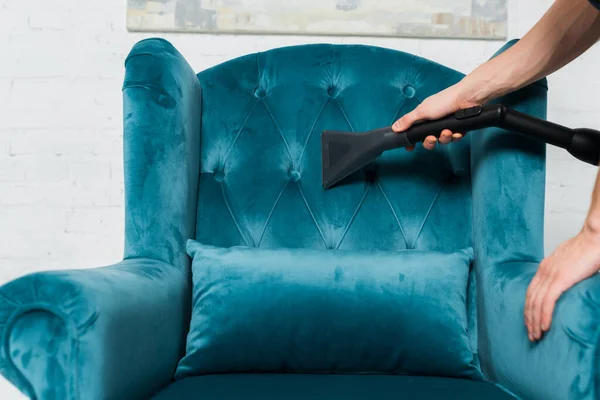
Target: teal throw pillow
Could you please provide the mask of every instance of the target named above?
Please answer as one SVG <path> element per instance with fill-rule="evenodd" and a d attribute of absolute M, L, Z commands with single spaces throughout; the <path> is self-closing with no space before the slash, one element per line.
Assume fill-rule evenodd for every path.
<path fill-rule="evenodd" d="M 268 249 L 243 247 L 221 248 L 206 245 L 190 240 L 187 245 L 188 254 L 193 258 L 193 307 L 186 354 L 177 367 L 175 378 L 216 373 L 328 373 L 351 374 L 407 374 L 444 376 L 480 379 L 481 375 L 469 346 L 466 301 L 468 276 L 473 256 L 471 248 L 449 253 L 413 250 L 393 251 L 359 251 L 292 249 Z"/>

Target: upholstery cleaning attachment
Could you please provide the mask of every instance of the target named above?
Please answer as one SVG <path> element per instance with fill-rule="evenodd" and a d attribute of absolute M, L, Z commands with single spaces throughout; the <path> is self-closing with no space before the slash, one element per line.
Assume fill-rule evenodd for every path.
<path fill-rule="evenodd" d="M 584 128 L 572 129 L 510 109 L 502 105 L 487 105 L 460 110 L 441 119 L 416 123 L 404 132 L 396 133 L 389 127 L 363 132 L 348 132 L 327 130 L 322 132 L 322 182 L 324 189 L 329 189 L 340 181 L 379 157 L 384 151 L 411 146 L 423 141 L 429 136 L 439 137 L 444 129 L 464 134 L 470 131 L 492 127 L 497 127 L 521 134 L 567 150 L 574 157 L 597 167 L 600 160 L 600 131 Z"/>

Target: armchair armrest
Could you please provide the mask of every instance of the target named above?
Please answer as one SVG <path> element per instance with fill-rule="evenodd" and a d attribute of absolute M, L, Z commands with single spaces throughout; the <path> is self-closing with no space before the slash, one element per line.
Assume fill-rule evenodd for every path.
<path fill-rule="evenodd" d="M 556 400 L 596 399 L 600 394 L 600 276 L 596 276 L 575 286 L 561 296 L 554 311 L 551 329 L 539 343 L 530 343 L 524 321 L 524 307 L 527 289 L 544 255 L 543 240 L 544 227 L 545 167 L 546 155 L 545 144 L 537 140 L 495 128 L 482 135 L 474 135 L 471 139 L 471 161 L 473 204 L 473 235 L 477 289 L 478 332 L 478 347 L 482 368 L 486 377 L 525 399 Z M 543 79 L 502 98 L 498 102 L 539 118 L 546 118 L 547 106 L 547 81 Z M 516 43 L 511 41 L 498 51 L 498 55 Z"/>
<path fill-rule="evenodd" d="M 169 382 L 179 360 L 184 354 L 191 306 L 190 289 L 190 261 L 185 250 L 186 240 L 195 236 L 199 167 L 202 90 L 197 75 L 179 52 L 167 40 L 154 38 L 138 41 L 127 56 L 123 86 L 123 143 L 125 195 L 125 234 L 124 261 L 115 265 L 89 270 L 55 271 L 27 275 L 0 287 L 0 372 L 33 399 L 69 399 L 146 398 Z"/>
<path fill-rule="evenodd" d="M 600 398 L 600 274 L 576 285 L 561 296 L 556 305 L 551 329 L 538 343 L 529 342 L 524 321 L 524 307 L 527 288 L 538 267 L 538 263 L 515 261 L 491 267 L 482 272 L 486 285 L 484 294 L 488 307 L 483 311 L 486 315 L 488 348 L 492 355 L 490 369 L 494 380 L 525 399 L 564 400 L 595 399 Z"/>
<path fill-rule="evenodd" d="M 184 334 L 187 330 L 186 304 L 189 300 L 189 280 L 186 272 L 164 262 L 148 259 L 132 259 L 110 266 L 92 269 L 43 272 L 26 275 L 0 287 L 0 333 L 1 337 L 0 370 L 5 377 L 32 399 L 71 399 L 146 398 L 170 382 L 185 345 Z"/>

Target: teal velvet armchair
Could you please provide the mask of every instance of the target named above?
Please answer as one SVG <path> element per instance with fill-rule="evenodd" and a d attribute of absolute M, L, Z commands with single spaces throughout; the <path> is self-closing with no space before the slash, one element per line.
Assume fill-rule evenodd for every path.
<path fill-rule="evenodd" d="M 522 317 L 527 286 L 543 256 L 543 232 L 545 177 L 545 144 L 495 128 L 471 133 L 459 142 L 433 150 L 391 151 L 334 190 L 323 191 L 320 179 L 320 132 L 326 129 L 364 131 L 389 125 L 429 96 L 459 81 L 464 75 L 436 63 L 398 51 L 369 46 L 320 44 L 288 47 L 244 56 L 196 73 L 174 47 L 162 38 L 138 41 L 126 59 L 123 93 L 125 196 L 125 244 L 123 261 L 97 269 L 38 272 L 21 277 L 0 287 L 0 372 L 31 399 L 364 399 L 590 399 L 600 398 L 600 278 L 594 277 L 574 287 L 559 300 L 550 332 L 538 343 L 529 343 Z M 217 374 L 175 379 L 175 371 L 186 350 L 192 304 L 191 260 L 185 250 L 188 238 L 217 246 L 334 249 L 420 249 L 450 251 L 471 246 L 475 254 L 466 296 L 470 350 L 485 379 L 475 380 L 431 376 L 270 374 Z M 544 79 L 497 101 L 540 118 L 546 118 L 547 85 Z"/>

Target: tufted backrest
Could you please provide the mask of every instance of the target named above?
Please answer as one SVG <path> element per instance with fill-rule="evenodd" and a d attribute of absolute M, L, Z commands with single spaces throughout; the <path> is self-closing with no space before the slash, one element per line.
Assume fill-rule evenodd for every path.
<path fill-rule="evenodd" d="M 473 246 L 475 258 L 467 289 L 468 333 L 473 353 L 487 374 L 493 376 L 492 347 L 497 328 L 493 313 L 476 310 L 493 310 L 502 305 L 490 304 L 485 291 L 497 283 L 494 277 L 498 267 L 511 269 L 515 262 L 540 262 L 543 256 L 543 236 L 545 180 L 545 143 L 497 128 L 471 133 L 462 141 L 427 152 L 420 146 L 413 152 L 398 150 L 385 153 L 382 158 L 330 191 L 322 189 L 320 135 L 324 129 L 364 131 L 387 126 L 431 95 L 461 80 L 462 74 L 422 58 L 389 49 L 352 45 L 311 45 L 283 48 L 238 58 L 196 74 L 183 56 L 165 39 L 145 39 L 136 44 L 127 58 L 124 86 L 125 259 L 146 258 L 160 260 L 189 273 L 190 258 L 184 249 L 188 238 L 195 237 L 201 242 L 218 246 L 305 247 L 327 249 L 435 249 L 444 251 Z M 539 118 L 546 118 L 548 85 L 545 78 L 496 100 L 508 107 Z M 517 40 L 504 44 L 494 56 L 508 50 Z"/>
<path fill-rule="evenodd" d="M 361 45 L 327 45 L 318 44 L 287 47 L 238 58 L 198 73 L 202 89 L 201 173 L 198 192 L 197 239 L 205 243 L 224 246 L 241 245 L 268 247 L 303 247 L 335 249 L 428 249 L 451 250 L 471 245 L 471 198 L 469 168 L 469 136 L 458 143 L 428 151 L 419 146 L 413 153 L 403 149 L 386 152 L 381 159 L 355 174 L 339 186 L 327 191 L 322 188 L 320 134 L 325 129 L 364 131 L 391 125 L 396 119 L 414 108 L 425 98 L 459 81 L 463 75 L 439 64 L 398 51 Z"/>

